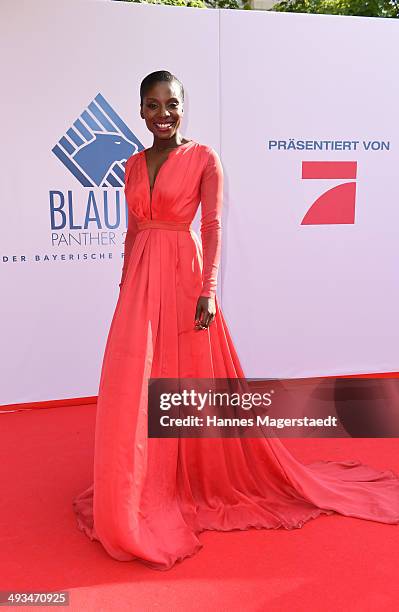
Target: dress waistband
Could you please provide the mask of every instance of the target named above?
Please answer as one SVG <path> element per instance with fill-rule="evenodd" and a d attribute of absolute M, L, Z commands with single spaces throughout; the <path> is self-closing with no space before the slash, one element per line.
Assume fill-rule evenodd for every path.
<path fill-rule="evenodd" d="M 137 226 L 139 231 L 146 229 L 163 229 L 185 231 L 190 231 L 191 227 L 191 222 L 184 222 L 161 220 L 156 220 L 152 219 L 150 220 L 145 220 L 137 221 Z"/>

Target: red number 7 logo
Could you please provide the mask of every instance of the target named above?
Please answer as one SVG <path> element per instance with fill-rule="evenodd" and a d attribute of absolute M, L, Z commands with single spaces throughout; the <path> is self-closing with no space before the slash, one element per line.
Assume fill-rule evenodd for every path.
<path fill-rule="evenodd" d="M 316 199 L 302 220 L 301 225 L 340 224 L 354 224 L 355 218 L 356 182 L 347 182 L 338 185 L 328 190 Z M 334 162 L 312 162 L 304 161 L 302 164 L 302 179 L 356 179 L 357 175 L 357 162 L 340 161 Z"/>

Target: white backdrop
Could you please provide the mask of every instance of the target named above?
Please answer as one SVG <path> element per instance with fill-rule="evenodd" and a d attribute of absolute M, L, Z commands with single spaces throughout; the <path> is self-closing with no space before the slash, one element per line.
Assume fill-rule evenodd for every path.
<path fill-rule="evenodd" d="M 399 335 L 397 321 L 399 309 L 399 255 L 398 242 L 399 212 L 398 151 L 399 123 L 393 119 L 394 109 L 399 107 L 399 81 L 395 77 L 399 59 L 399 21 L 392 20 L 242 11 L 223 11 L 221 22 L 221 121 L 222 127 L 221 150 L 228 177 L 228 220 L 224 227 L 224 269 L 222 290 L 224 310 L 233 332 L 246 375 L 257 377 L 288 377 L 390 371 L 399 370 Z M 355 224 L 301 225 L 302 219 L 316 198 L 331 187 L 348 182 L 356 182 Z M 302 161 L 357 161 L 357 181 L 335 180 L 303 180 L 301 170 Z M 307 141 L 360 141 L 349 150 L 323 150 L 269 149 L 270 140 L 290 142 Z M 368 147 L 363 142 L 389 143 L 389 150 Z"/>
<path fill-rule="evenodd" d="M 0 273 L 3 296 L 1 303 L 1 404 L 92 396 L 97 394 L 100 368 L 108 330 L 118 295 L 126 221 L 124 217 L 115 232 L 116 246 L 52 246 L 49 191 L 61 191 L 65 198 L 65 210 L 69 190 L 73 197 L 74 225 L 83 225 L 89 191 L 94 193 L 102 222 L 104 215 L 101 210 L 104 191 L 108 191 L 111 204 L 118 190 L 123 200 L 123 188 L 83 187 L 74 175 L 51 151 L 85 110 L 94 118 L 88 107 L 99 92 L 145 148 L 151 146 L 152 138 L 139 114 L 139 86 L 143 77 L 154 70 L 167 69 L 179 75 L 186 88 L 184 135 L 219 149 L 218 13 L 210 10 L 105 2 L 37 0 L 10 0 L 2 3 L 0 10 L 0 44 L 4 46 L 2 80 L 7 82 L 0 98 L 3 133 L 1 167 L 5 180 L 1 181 Z M 97 260 L 34 262 L 35 255 L 70 255 L 97 254 Z M 66 229 L 53 232 L 78 236 L 86 231 Z M 95 222 L 89 222 L 87 230 L 97 237 L 99 230 Z M 27 262 L 11 261 L 12 255 L 28 257 Z M 115 220 L 114 209 L 110 204 L 110 217 Z M 59 212 L 55 221 L 61 225 Z M 102 252 L 107 259 L 98 259 Z"/>
<path fill-rule="evenodd" d="M 221 153 L 226 180 L 222 262 L 218 294 L 247 377 L 321 375 L 398 369 L 396 319 L 398 300 L 396 230 L 398 221 L 397 132 L 393 111 L 399 102 L 399 90 L 395 75 L 399 46 L 396 21 L 240 11 L 224 11 L 106 2 L 38 0 L 34 3 L 19 0 L 2 2 L 0 26 L 4 79 L 8 83 L 1 96 L 3 127 L 0 242 L 2 367 L 1 404 L 90 396 L 96 394 L 105 341 L 117 297 L 125 228 L 124 205 L 117 220 L 117 195 L 123 203 L 119 164 L 136 149 L 151 146 L 151 137 L 139 115 L 139 82 L 149 71 L 165 68 L 177 74 L 186 87 L 184 135 L 214 147 Z M 355 223 L 301 225 L 302 218 L 318 196 L 335 185 L 347 182 L 357 183 Z M 357 179 L 302 180 L 301 163 L 305 161 L 356 161 Z M 88 142 L 94 135 L 101 150 L 101 138 L 122 148 L 109 174 L 102 176 L 98 153 L 80 159 L 75 153 L 84 139 Z M 356 150 L 301 150 L 281 148 L 291 141 L 360 141 Z M 361 142 L 385 143 L 382 150 L 365 149 Z M 108 227 L 104 210 L 104 193 L 108 194 Z M 51 228 L 51 197 L 55 227 Z M 269 144 L 280 140 L 280 148 Z"/>

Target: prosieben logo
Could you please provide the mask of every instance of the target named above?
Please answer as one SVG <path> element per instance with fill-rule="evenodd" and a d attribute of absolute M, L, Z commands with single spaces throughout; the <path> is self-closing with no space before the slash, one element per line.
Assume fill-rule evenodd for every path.
<path fill-rule="evenodd" d="M 357 163 L 356 161 L 302 161 L 302 179 L 341 181 L 324 192 L 314 201 L 301 221 L 301 225 L 342 224 L 355 224 L 355 218 Z"/>

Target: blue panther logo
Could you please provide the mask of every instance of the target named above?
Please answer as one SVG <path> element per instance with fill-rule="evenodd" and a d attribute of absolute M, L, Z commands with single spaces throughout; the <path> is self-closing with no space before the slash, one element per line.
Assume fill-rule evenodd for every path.
<path fill-rule="evenodd" d="M 99 93 L 62 137 L 52 150 L 57 157 L 70 171 L 84 187 L 123 187 L 126 160 L 131 156 L 144 148 L 142 144 L 100 93 Z"/>

